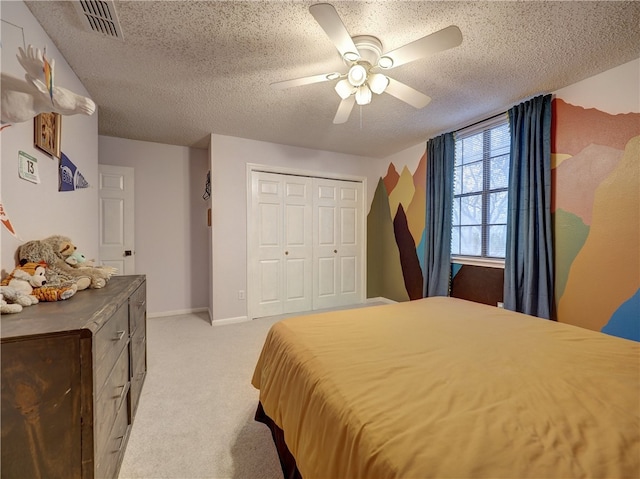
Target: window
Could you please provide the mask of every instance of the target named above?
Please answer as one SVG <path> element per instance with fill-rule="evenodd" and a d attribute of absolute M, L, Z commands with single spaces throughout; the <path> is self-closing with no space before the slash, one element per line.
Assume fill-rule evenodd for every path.
<path fill-rule="evenodd" d="M 504 260 L 506 248 L 509 168 L 510 156 L 510 134 L 508 120 L 502 117 L 456 133 L 454 177 L 454 191 L 452 229 L 452 255 Z"/>

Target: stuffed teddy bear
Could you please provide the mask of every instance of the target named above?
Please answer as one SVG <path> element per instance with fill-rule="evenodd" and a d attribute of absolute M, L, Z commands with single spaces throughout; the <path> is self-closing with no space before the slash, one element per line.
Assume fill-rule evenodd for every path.
<path fill-rule="evenodd" d="M 49 286 L 61 287 L 65 287 L 72 283 L 76 284 L 77 290 L 83 290 L 87 288 L 91 285 L 91 280 L 90 276 L 76 269 L 65 263 L 63 259 L 60 259 L 54 251 L 51 245 L 38 240 L 34 240 L 21 245 L 18 249 L 18 261 L 25 261 L 38 263 L 43 262 L 47 264 L 46 275 L 46 280 Z"/>
<path fill-rule="evenodd" d="M 9 286 L 26 295 L 32 295 L 40 301 L 46 301 L 50 302 L 69 299 L 77 292 L 77 286 L 73 284 L 63 287 L 58 287 L 44 286 L 47 283 L 45 274 L 46 264 L 41 262 L 37 263 L 22 260 L 20 264 L 7 277 L 3 279 L 0 285 L 5 286 Z"/>
<path fill-rule="evenodd" d="M 30 306 L 39 302 L 38 298 L 32 294 L 28 294 L 23 291 L 11 286 L 5 285 L 4 286 L 0 285 L 0 294 L 2 294 L 4 299 L 6 303 L 11 304 L 15 304 L 19 305 L 23 307 Z"/>
<path fill-rule="evenodd" d="M 88 264 L 80 268 L 69 268 L 76 272 L 80 269 L 80 273 L 73 274 L 85 274 L 91 278 L 90 288 L 101 288 L 105 286 L 107 282 L 115 271 L 114 268 L 99 266 L 91 266 Z M 60 235 L 55 235 L 44 239 L 42 242 L 51 246 L 52 249 L 58 258 L 65 262 L 65 267 L 69 266 L 66 260 L 76 252 L 77 248 L 73 243 L 70 238 Z"/>

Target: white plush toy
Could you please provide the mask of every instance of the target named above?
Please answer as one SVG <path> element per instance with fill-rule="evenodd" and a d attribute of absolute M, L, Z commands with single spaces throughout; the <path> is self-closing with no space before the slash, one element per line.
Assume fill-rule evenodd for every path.
<path fill-rule="evenodd" d="M 23 307 L 30 306 L 39 302 L 38 298 L 33 295 L 24 292 L 11 286 L 2 285 L 0 288 L 0 314 L 9 314 L 21 312 Z"/>
<path fill-rule="evenodd" d="M 5 314 L 9 314 L 21 312 L 23 308 L 23 306 L 19 304 L 9 304 L 6 302 L 2 293 L 0 293 L 0 315 Z"/>

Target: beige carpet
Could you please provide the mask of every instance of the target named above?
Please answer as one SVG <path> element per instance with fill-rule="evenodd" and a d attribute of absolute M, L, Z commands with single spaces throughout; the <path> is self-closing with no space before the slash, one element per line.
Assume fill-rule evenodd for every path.
<path fill-rule="evenodd" d="M 194 478 L 281 479 L 282 473 L 268 428 L 252 419 L 258 400 L 258 391 L 251 386 L 250 380 L 267 331 L 276 318 L 259 319 L 249 322 L 212 327 L 203 314 L 148 319 L 147 335 L 148 372 L 121 469 L 119 479 L 146 478 L 190 479 Z"/>

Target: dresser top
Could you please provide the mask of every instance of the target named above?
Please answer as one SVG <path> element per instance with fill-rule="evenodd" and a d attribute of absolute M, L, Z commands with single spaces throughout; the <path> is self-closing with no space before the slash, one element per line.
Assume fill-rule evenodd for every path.
<path fill-rule="evenodd" d="M 94 333 L 138 287 L 145 282 L 145 275 L 133 275 L 129 276 L 114 276 L 109 280 L 104 288 L 79 291 L 72 297 L 67 300 L 54 302 L 41 302 L 35 305 L 24 308 L 22 312 L 14 314 L 3 314 L 0 319 L 0 336 L 3 342 L 7 340 L 15 340 L 27 336 L 86 330 L 88 335 Z"/>

